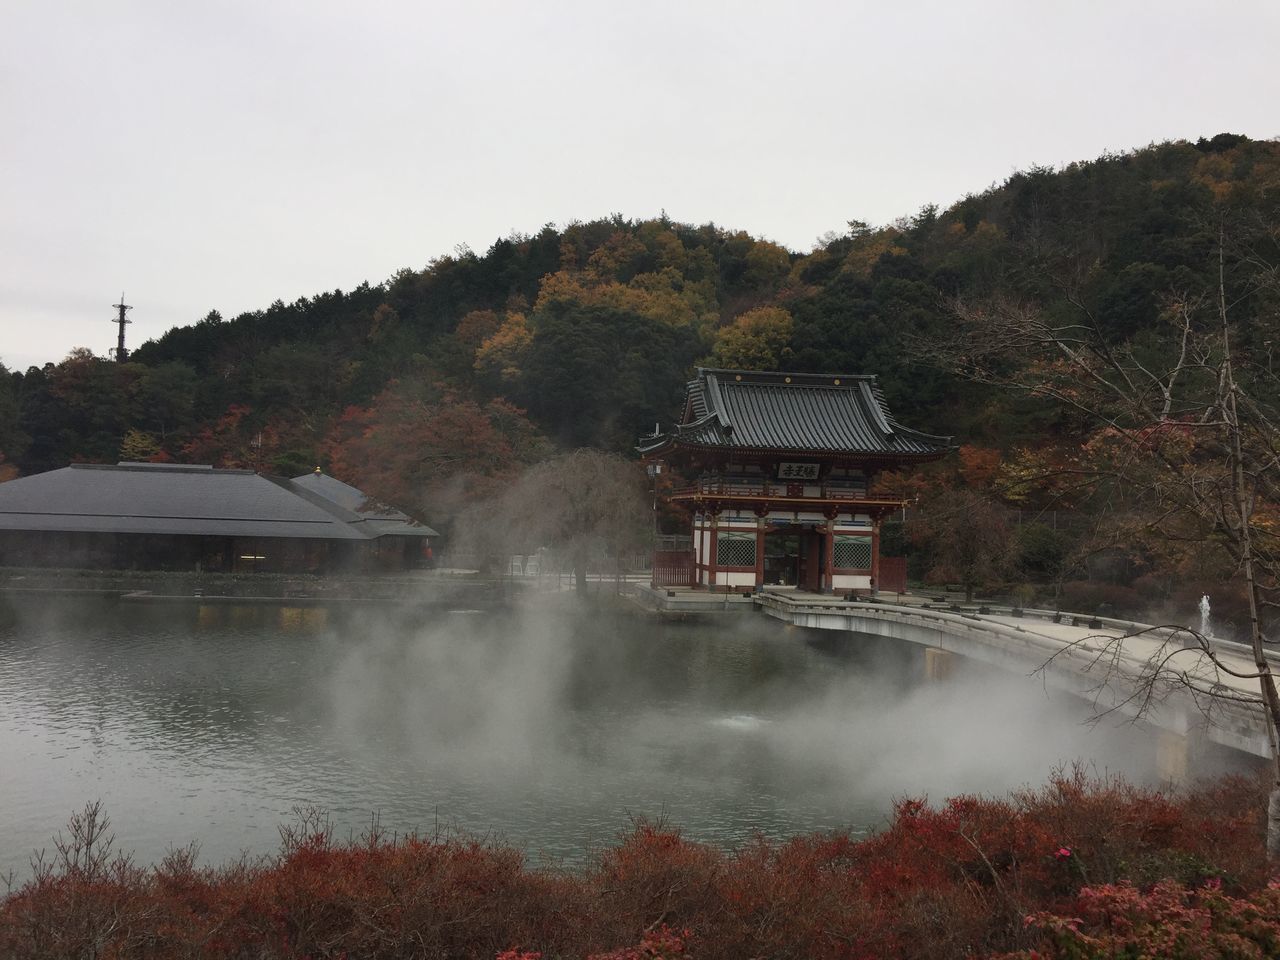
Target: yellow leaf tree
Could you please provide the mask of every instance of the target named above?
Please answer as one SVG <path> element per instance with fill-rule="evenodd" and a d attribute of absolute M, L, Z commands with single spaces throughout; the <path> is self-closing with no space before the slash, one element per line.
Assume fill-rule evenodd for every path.
<path fill-rule="evenodd" d="M 780 369 L 791 356 L 790 344 L 795 324 L 790 313 L 781 307 L 763 306 L 743 313 L 730 324 L 717 332 L 712 358 L 716 365 L 730 369 L 771 370 Z"/>

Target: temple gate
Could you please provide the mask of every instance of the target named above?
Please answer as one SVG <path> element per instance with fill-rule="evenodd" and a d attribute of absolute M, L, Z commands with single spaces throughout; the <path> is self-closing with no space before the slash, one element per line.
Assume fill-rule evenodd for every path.
<path fill-rule="evenodd" d="M 680 478 L 663 499 L 689 513 L 692 542 L 689 585 L 714 590 L 758 590 L 768 586 L 792 587 L 818 593 L 875 590 L 880 586 L 879 545 L 881 520 L 908 503 L 906 498 L 874 489 L 876 473 L 939 459 L 950 450 L 950 439 L 903 428 L 891 415 L 873 376 L 741 371 L 700 368 L 688 387 L 681 422 L 671 430 L 644 437 L 637 448 L 656 474 Z M 671 558 L 663 558 L 664 571 L 671 569 Z"/>

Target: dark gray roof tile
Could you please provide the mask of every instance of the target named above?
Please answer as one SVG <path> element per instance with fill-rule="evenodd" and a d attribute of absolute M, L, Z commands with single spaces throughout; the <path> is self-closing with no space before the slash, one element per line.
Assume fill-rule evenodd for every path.
<path fill-rule="evenodd" d="M 344 511 L 351 523 L 361 524 L 375 536 L 388 535 L 415 536 L 439 536 L 438 532 L 426 525 L 419 523 L 398 509 L 379 502 L 358 489 L 322 472 L 318 471 L 293 478 L 290 482 L 294 488 L 304 491 L 332 504 Z"/>
<path fill-rule="evenodd" d="M 929 435 L 900 426 L 891 415 L 873 375 L 827 375 L 723 370 L 699 367 L 697 379 L 690 383 L 686 404 L 687 421 L 668 433 L 645 439 L 639 450 L 648 454 L 670 445 L 796 452 L 853 454 L 911 459 L 935 458 L 949 450 L 950 438 Z"/>
<path fill-rule="evenodd" d="M 0 483 L 0 530 L 18 530 L 218 536 L 245 536 L 350 540 L 367 540 L 394 531 L 369 525 L 369 520 L 286 479 L 263 476 L 247 470 L 227 470 L 195 465 L 121 463 L 117 465 L 77 465 Z"/>

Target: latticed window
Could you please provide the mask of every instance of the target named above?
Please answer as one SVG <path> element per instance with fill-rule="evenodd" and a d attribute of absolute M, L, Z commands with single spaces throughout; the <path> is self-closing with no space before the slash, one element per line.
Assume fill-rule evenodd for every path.
<path fill-rule="evenodd" d="M 835 568 L 867 570 L 871 568 L 872 550 L 872 538 L 868 536 L 837 535 L 834 539 L 833 549 L 834 553 L 833 564 Z"/>
<path fill-rule="evenodd" d="M 756 560 L 756 534 L 747 532 L 720 532 L 718 536 L 716 562 L 718 566 L 739 567 L 754 567 Z"/>

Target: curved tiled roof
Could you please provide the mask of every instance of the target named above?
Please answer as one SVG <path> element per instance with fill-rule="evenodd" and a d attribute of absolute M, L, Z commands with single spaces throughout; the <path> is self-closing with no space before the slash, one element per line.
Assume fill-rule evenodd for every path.
<path fill-rule="evenodd" d="M 391 534 L 406 536 L 430 537 L 439 536 L 438 532 L 429 526 L 417 522 L 400 510 L 375 500 L 356 488 L 322 472 L 318 467 L 314 472 L 293 478 L 290 482 L 295 489 L 306 491 L 352 513 L 351 522 L 362 524 L 366 531 L 376 536 Z"/>
<path fill-rule="evenodd" d="M 312 489 L 286 479 L 261 475 L 249 470 L 215 469 L 208 466 L 141 463 L 110 465 L 77 464 L 0 484 L 0 530 L 14 530 L 177 535 L 265 537 L 350 540 L 370 540 L 387 533 L 408 534 L 404 521 L 393 520 L 394 529 L 357 512 Z M 430 528 L 416 527 L 414 535 L 435 535 Z"/>
<path fill-rule="evenodd" d="M 670 446 L 875 456 L 918 460 L 939 457 L 950 448 L 950 438 L 929 435 L 901 426 L 891 415 L 873 375 L 827 375 L 742 371 L 699 368 L 695 379 L 688 384 L 684 421 L 671 432 L 644 438 L 638 449 L 643 453 L 653 453 Z"/>

